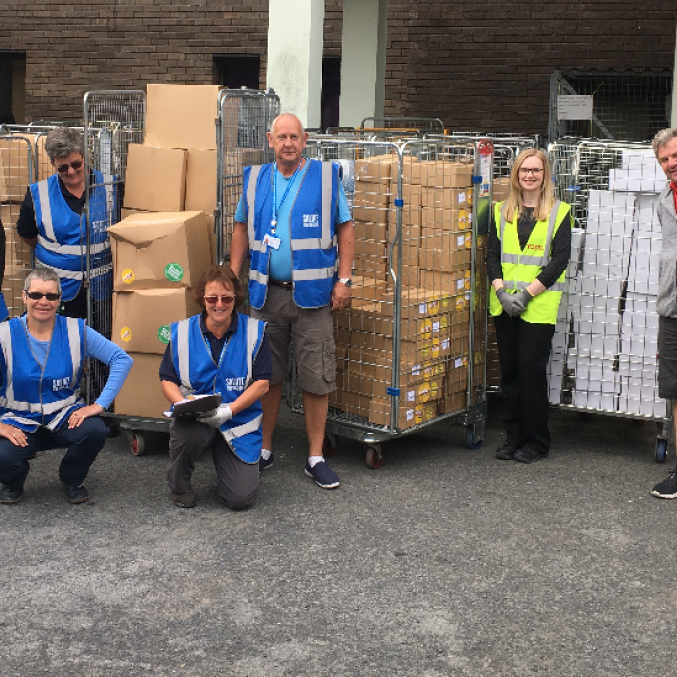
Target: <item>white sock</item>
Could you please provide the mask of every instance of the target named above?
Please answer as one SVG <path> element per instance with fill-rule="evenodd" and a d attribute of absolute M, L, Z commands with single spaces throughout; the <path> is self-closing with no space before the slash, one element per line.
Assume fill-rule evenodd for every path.
<path fill-rule="evenodd" d="M 268 460 L 271 456 L 272 455 L 272 451 L 267 449 L 262 448 L 261 452 L 261 456 L 264 460 Z"/>
<path fill-rule="evenodd" d="M 309 456 L 308 461 L 309 464 L 311 468 L 321 462 L 324 462 L 324 458 L 321 456 Z"/>

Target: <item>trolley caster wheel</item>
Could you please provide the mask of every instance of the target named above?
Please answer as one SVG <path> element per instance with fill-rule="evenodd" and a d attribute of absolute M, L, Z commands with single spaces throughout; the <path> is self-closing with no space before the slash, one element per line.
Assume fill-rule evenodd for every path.
<path fill-rule="evenodd" d="M 465 434 L 465 443 L 468 448 L 472 450 L 479 450 L 483 443 L 483 440 L 476 441 L 473 427 L 466 427 Z"/>
<path fill-rule="evenodd" d="M 135 456 L 143 456 L 146 451 L 146 446 L 143 434 L 139 432 L 134 432 L 133 435 L 130 447 L 131 447 L 131 453 Z"/>
<path fill-rule="evenodd" d="M 328 457 L 334 456 L 338 453 L 339 449 L 339 436 L 332 433 L 326 433 L 324 437 L 322 449 L 323 456 Z"/>
<path fill-rule="evenodd" d="M 108 438 L 116 438 L 120 436 L 121 432 L 119 424 L 115 422 L 111 422 L 107 424 Z"/>
<path fill-rule="evenodd" d="M 667 456 L 667 440 L 663 439 L 659 439 L 656 441 L 655 456 L 655 461 L 658 463 L 665 463 Z"/>
<path fill-rule="evenodd" d="M 377 444 L 373 445 L 368 445 L 366 448 L 366 452 L 365 459 L 367 466 L 371 468 L 376 469 L 380 468 L 383 464 L 384 460 L 384 456 L 382 451 L 380 445 Z"/>

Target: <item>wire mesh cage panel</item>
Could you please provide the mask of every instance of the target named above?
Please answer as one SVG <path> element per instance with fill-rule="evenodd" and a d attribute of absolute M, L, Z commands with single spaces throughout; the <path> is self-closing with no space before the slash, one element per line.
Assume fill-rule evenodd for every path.
<path fill-rule="evenodd" d="M 216 226 L 218 259 L 223 260 L 230 249 L 234 218 L 242 191 L 243 170 L 244 166 L 263 164 L 272 158 L 272 150 L 268 148 L 267 132 L 276 116 L 280 114 L 280 98 L 271 91 L 247 90 L 222 90 L 219 102 L 219 115 L 217 123 L 218 182 Z"/>
<path fill-rule="evenodd" d="M 89 325 L 110 340 L 112 330 L 113 268 L 109 237 L 103 233 L 111 226 L 119 221 L 124 183 L 126 175 L 128 148 L 131 143 L 143 143 L 147 102 L 143 91 L 89 91 L 84 98 L 84 120 L 86 183 L 86 198 L 82 229 L 86 254 L 85 267 L 85 283 L 87 287 L 87 320 Z M 107 379 L 108 367 L 93 359 L 89 364 L 88 375 L 89 382 L 87 390 L 90 402 L 97 398 Z"/>
<path fill-rule="evenodd" d="M 396 143 L 318 139 L 309 139 L 307 156 L 340 164 L 345 195 L 351 207 L 355 231 L 354 277 L 351 308 L 335 313 L 335 339 L 337 355 L 337 389 L 330 397 L 329 430 L 367 442 L 382 441 L 394 435 L 412 432 L 442 418 L 462 415 L 484 405 L 484 374 L 486 327 L 485 287 L 481 270 L 485 240 L 477 235 L 478 196 L 483 203 L 489 199 L 491 165 L 484 169 L 489 183 L 483 187 L 478 179 L 480 160 L 474 144 L 418 142 Z M 293 373 L 287 396 L 292 409 L 301 411 L 301 395 L 293 386 Z M 479 414 L 472 420 L 471 435 L 481 444 L 484 418 Z"/>
<path fill-rule="evenodd" d="M 550 109 L 549 138 L 551 142 L 566 136 L 589 137 L 621 141 L 645 141 L 651 139 L 659 130 L 670 125 L 670 106 L 673 76 L 672 71 L 617 72 L 571 71 L 564 72 L 557 71 L 551 76 L 550 91 Z M 592 114 L 586 119 L 567 119 L 558 105 L 558 97 L 562 95 L 583 95 L 592 96 Z"/>
<path fill-rule="evenodd" d="M 387 130 L 418 133 L 431 132 L 444 133 L 444 123 L 440 118 L 423 117 L 393 116 L 387 116 L 385 117 L 368 117 L 363 119 L 360 125 L 361 129 L 382 130 Z"/>
<path fill-rule="evenodd" d="M 669 404 L 657 396 L 657 341 L 658 317 L 656 310 L 661 233 L 657 218 L 657 197 L 666 184 L 666 179 L 649 145 L 609 143 L 585 140 L 551 144 L 551 154 L 558 196 L 574 206 L 575 224 L 571 260 L 567 276 L 567 290 L 560 308 L 550 365 L 550 398 L 553 403 L 612 414 L 654 419 L 660 423 L 659 446 L 668 437 Z"/>

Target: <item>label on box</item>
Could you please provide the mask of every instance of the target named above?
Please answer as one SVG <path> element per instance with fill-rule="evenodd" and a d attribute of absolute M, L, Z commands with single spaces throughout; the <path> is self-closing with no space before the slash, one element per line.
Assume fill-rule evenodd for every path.
<path fill-rule="evenodd" d="M 414 418 L 414 410 L 412 409 L 407 409 L 406 414 L 406 420 L 409 421 L 413 420 Z"/>
<path fill-rule="evenodd" d="M 419 306 L 419 314 L 425 315 L 427 311 L 425 303 L 420 303 Z"/>
<path fill-rule="evenodd" d="M 168 344 L 171 339 L 171 330 L 169 325 L 162 325 L 158 330 L 157 335 L 159 340 L 164 344 Z"/>
<path fill-rule="evenodd" d="M 184 274 L 184 270 L 182 266 L 176 263 L 170 263 L 165 267 L 164 274 L 167 280 L 174 282 L 179 282 L 183 278 Z"/>
<path fill-rule="evenodd" d="M 418 397 L 420 401 L 425 402 L 429 401 L 430 395 L 430 388 L 428 383 L 424 383 L 419 386 L 418 391 Z"/>
<path fill-rule="evenodd" d="M 122 272 L 122 281 L 126 284 L 131 284 L 135 279 L 135 275 L 132 269 L 124 269 Z"/>
<path fill-rule="evenodd" d="M 120 336 L 121 340 L 125 342 L 129 342 L 130 341 L 132 337 L 132 333 L 130 328 L 128 327 L 123 327 L 120 332 Z"/>
<path fill-rule="evenodd" d="M 421 322 L 420 329 L 420 333 L 423 338 L 430 338 L 432 334 L 433 328 L 433 324 L 431 318 L 426 318 Z"/>
<path fill-rule="evenodd" d="M 424 418 L 424 407 L 421 405 L 419 405 L 415 407 L 414 412 L 414 420 L 416 424 L 419 424 L 423 422 Z"/>

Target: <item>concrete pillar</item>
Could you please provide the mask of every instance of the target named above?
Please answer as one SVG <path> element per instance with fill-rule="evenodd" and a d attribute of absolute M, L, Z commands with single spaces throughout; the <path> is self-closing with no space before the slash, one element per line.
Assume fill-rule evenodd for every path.
<path fill-rule="evenodd" d="M 282 111 L 295 113 L 301 120 L 305 127 L 319 127 L 321 123 L 321 104 L 324 0 L 269 0 L 269 12 L 267 78 L 267 86 L 272 87 L 280 98 Z"/>
<path fill-rule="evenodd" d="M 343 22 L 341 76 L 341 91 L 339 113 L 339 125 L 357 127 L 365 117 L 382 117 L 384 105 L 388 0 L 343 0 Z"/>

